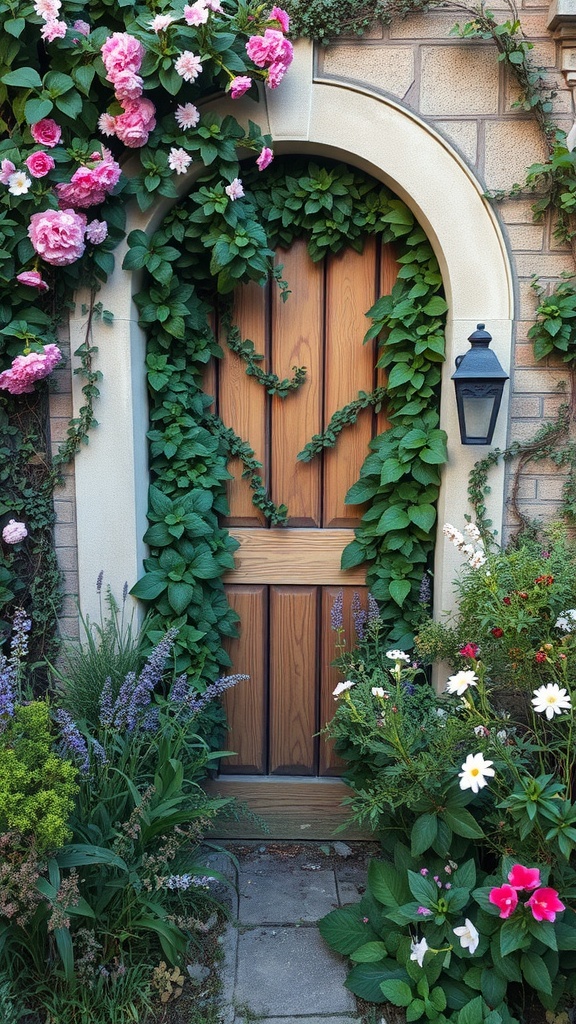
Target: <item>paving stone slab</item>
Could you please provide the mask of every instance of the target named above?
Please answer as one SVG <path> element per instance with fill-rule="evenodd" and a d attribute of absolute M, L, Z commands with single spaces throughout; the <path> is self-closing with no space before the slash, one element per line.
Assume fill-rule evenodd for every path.
<path fill-rule="evenodd" d="M 343 905 L 349 903 L 358 902 L 365 891 L 367 880 L 367 865 L 348 864 L 344 863 L 335 865 L 335 871 L 339 901 Z"/>
<path fill-rule="evenodd" d="M 239 919 L 242 924 L 292 924 L 300 922 L 315 922 L 339 905 L 334 872 L 328 869 L 304 870 L 300 866 L 286 865 L 276 865 L 272 871 L 267 864 L 259 869 L 257 865 L 242 865 L 239 876 Z"/>
<path fill-rule="evenodd" d="M 343 986 L 349 967 L 345 959 L 329 950 L 315 927 L 261 928 L 250 929 L 239 935 L 235 1000 L 238 1020 L 242 1017 L 241 1010 L 245 1005 L 257 1016 L 314 1016 L 354 1012 L 356 1006 L 354 996 Z"/>
<path fill-rule="evenodd" d="M 219 1017 L 223 1024 L 232 1024 L 235 1015 L 234 1002 L 234 994 L 236 971 L 238 940 L 238 931 L 236 927 L 229 923 L 226 927 L 219 940 L 223 953 L 223 958 L 219 965 L 219 976 L 221 984 L 221 989 L 219 997 Z"/>
<path fill-rule="evenodd" d="M 258 1024 L 359 1024 L 361 1018 L 341 1015 L 334 1015 L 330 1016 L 282 1017 L 270 1017 L 259 1020 Z M 241 1024 L 241 1016 L 236 1018 L 237 1024 Z"/>

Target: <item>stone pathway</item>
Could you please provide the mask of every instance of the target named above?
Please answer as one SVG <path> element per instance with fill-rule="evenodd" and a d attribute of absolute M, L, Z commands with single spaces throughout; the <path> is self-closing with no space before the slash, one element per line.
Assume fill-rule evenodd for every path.
<path fill-rule="evenodd" d="M 364 888 L 368 861 L 376 849 L 363 844 L 325 843 L 319 844 L 275 843 L 263 844 L 234 842 L 226 844 L 239 860 L 238 872 L 234 869 L 236 889 L 231 921 L 224 937 L 225 958 L 222 967 L 224 1024 L 251 1024 L 255 1017 L 266 1024 L 355 1024 L 358 1018 L 354 996 L 343 986 L 349 966 L 346 958 L 333 953 L 326 947 L 316 926 L 317 921 L 334 908 L 358 900 Z M 231 861 L 220 855 L 216 866 L 230 875 Z"/>

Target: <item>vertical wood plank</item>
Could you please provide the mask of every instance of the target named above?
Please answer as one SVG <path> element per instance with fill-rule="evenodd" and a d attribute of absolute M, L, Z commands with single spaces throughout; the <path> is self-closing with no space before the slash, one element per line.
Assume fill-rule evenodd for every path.
<path fill-rule="evenodd" d="M 224 641 L 232 662 L 230 673 L 248 674 L 250 679 L 241 681 L 225 693 L 223 700 L 229 727 L 225 749 L 235 751 L 234 755 L 221 761 L 220 772 L 261 774 L 265 772 L 267 696 L 266 690 L 267 662 L 267 589 L 265 585 L 240 586 L 230 585 L 225 588 L 230 605 L 240 615 L 241 627 L 240 637 Z"/>
<path fill-rule="evenodd" d="M 343 652 L 337 645 L 339 639 L 345 640 L 344 650 L 348 651 L 356 645 L 357 637 L 354 622 L 354 595 L 357 594 L 361 608 L 366 611 L 368 590 L 366 587 L 341 587 L 323 587 L 321 604 L 320 647 L 321 666 L 320 671 L 320 725 L 321 729 L 331 719 L 337 706 L 332 693 L 338 682 L 343 681 L 342 671 L 330 663 Z M 321 736 L 319 756 L 319 775 L 324 776 L 342 775 L 344 763 L 334 752 L 334 743 Z M 339 635 L 332 627 L 332 611 L 336 598 L 342 591 L 342 621 L 344 632 Z"/>
<path fill-rule="evenodd" d="M 326 301 L 326 313 L 324 426 L 327 426 L 333 413 L 357 397 L 358 391 L 371 391 L 374 385 L 375 350 L 373 342 L 363 346 L 363 339 L 369 323 L 364 315 L 374 302 L 376 287 L 376 241 L 368 238 L 362 254 L 347 250 L 342 254 L 328 258 Z M 360 468 L 368 452 L 368 444 L 372 436 L 372 417 L 369 410 L 365 410 L 359 417 L 355 425 L 342 432 L 334 449 L 326 450 L 324 456 L 323 525 L 327 527 L 352 526 L 358 522 L 359 507 L 344 505 L 346 491 L 358 479 Z"/>
<path fill-rule="evenodd" d="M 221 344 L 225 354 L 219 366 L 219 414 L 226 425 L 231 426 L 242 439 L 248 441 L 255 453 L 255 457 L 263 463 L 262 475 L 266 479 L 267 467 L 266 418 L 266 391 L 256 380 L 246 375 L 244 362 L 227 348 L 225 341 L 221 338 Z M 266 321 L 267 294 L 265 289 L 252 282 L 239 288 L 235 291 L 233 321 L 239 328 L 243 337 L 253 340 L 257 353 L 267 354 Z M 227 525 L 242 526 L 264 525 L 264 515 L 252 504 L 252 492 L 247 481 L 241 479 L 242 466 L 239 460 L 235 459 L 229 461 L 228 469 L 234 476 L 227 486 L 230 514 L 225 521 Z M 266 357 L 260 364 L 264 370 L 268 368 Z"/>
<path fill-rule="evenodd" d="M 394 247 L 389 244 L 381 244 L 380 261 L 380 280 L 379 295 L 389 295 L 392 291 L 397 278 L 400 267 L 396 260 L 396 253 Z M 377 435 L 387 430 L 391 425 L 386 414 L 385 406 L 376 417 L 375 434 Z M 376 382 L 378 386 L 385 386 L 387 382 L 387 375 L 383 369 L 376 368 Z M 378 356 L 378 351 L 383 346 L 376 346 L 374 356 L 376 363 Z"/>
<path fill-rule="evenodd" d="M 321 463 L 318 459 L 308 463 L 297 462 L 296 456 L 310 438 L 322 429 L 322 387 L 323 265 L 312 263 L 307 253 L 305 241 L 296 241 L 288 251 L 280 253 L 279 260 L 284 266 L 284 273 L 292 292 L 286 303 L 282 303 L 278 289 L 273 291 L 272 318 L 272 368 L 281 378 L 292 377 L 294 366 L 306 366 L 306 380 L 299 390 L 284 399 L 273 397 L 271 409 L 271 491 L 274 502 L 288 504 L 290 516 L 289 523 L 294 526 L 320 526 Z"/>
<path fill-rule="evenodd" d="M 270 744 L 269 773 L 305 775 L 316 774 L 314 734 L 317 730 L 316 700 L 318 667 L 317 644 L 317 587 L 274 586 L 270 588 Z"/>

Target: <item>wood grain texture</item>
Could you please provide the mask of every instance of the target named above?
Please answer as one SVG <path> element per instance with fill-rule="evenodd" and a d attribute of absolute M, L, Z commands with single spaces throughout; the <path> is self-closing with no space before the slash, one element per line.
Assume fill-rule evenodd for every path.
<path fill-rule="evenodd" d="M 240 546 L 234 554 L 236 569 L 225 574 L 224 581 L 237 584 L 260 582 L 284 584 L 308 584 L 365 585 L 365 570 L 361 565 L 345 571 L 340 568 L 341 556 L 344 547 L 355 538 L 352 530 L 316 530 L 279 528 L 267 530 L 233 528 L 229 534 L 239 541 Z"/>
<path fill-rule="evenodd" d="M 271 494 L 274 502 L 287 504 L 290 516 L 289 523 L 295 526 L 319 526 L 321 513 L 321 464 L 318 459 L 308 463 L 298 462 L 296 456 L 310 438 L 322 429 L 322 374 L 323 370 L 322 341 L 323 315 L 323 264 L 313 264 L 307 255 L 305 241 L 296 241 L 288 251 L 282 253 L 281 262 L 292 293 L 286 303 L 282 303 L 278 290 L 273 293 L 272 320 L 272 366 L 279 377 L 291 377 L 295 366 L 305 366 L 307 370 L 306 380 L 299 390 L 284 399 L 273 397 L 271 404 Z"/>
<path fill-rule="evenodd" d="M 262 476 L 266 475 L 268 463 L 266 408 L 267 397 L 265 389 L 253 378 L 246 375 L 246 365 L 242 359 L 227 349 L 225 341 L 220 338 L 225 355 L 219 366 L 218 406 L 220 416 L 227 426 L 231 426 L 243 440 L 247 440 L 254 451 L 256 458 L 263 463 Z M 265 370 L 269 369 L 266 316 L 266 290 L 252 282 L 237 288 L 234 299 L 233 322 L 238 326 L 243 337 L 252 340 L 257 352 L 266 355 L 259 365 Z M 230 514 L 224 522 L 228 525 L 265 525 L 264 515 L 252 504 L 252 492 L 247 481 L 241 479 L 242 465 L 238 459 L 232 459 L 227 467 L 234 477 L 227 486 Z"/>
<path fill-rule="evenodd" d="M 226 817 L 215 821 L 209 834 L 212 838 L 275 839 L 333 841 L 335 829 L 346 822 L 349 816 L 349 808 L 342 805 L 342 800 L 352 792 L 341 780 L 304 778 L 227 776 L 210 780 L 203 785 L 211 797 L 232 797 L 245 804 L 268 824 L 268 832 L 252 820 L 242 819 L 236 822 Z M 337 837 L 348 841 L 374 841 L 373 833 L 349 824 Z"/>
<path fill-rule="evenodd" d="M 370 392 L 374 388 L 375 374 L 375 355 L 374 342 L 363 346 L 363 339 L 369 324 L 365 316 L 366 310 L 372 306 L 376 297 L 376 239 L 368 239 L 362 254 L 350 250 L 328 258 L 326 288 L 325 383 L 324 410 L 324 426 L 327 426 L 333 413 L 355 399 L 360 391 Z M 355 425 L 344 429 L 335 448 L 326 450 L 324 454 L 323 525 L 327 527 L 356 526 L 361 509 L 357 506 L 345 505 L 344 500 L 347 491 L 358 478 L 361 466 L 368 453 L 368 445 L 373 433 L 372 414 L 368 408 L 361 413 Z"/>
<path fill-rule="evenodd" d="M 269 770 L 271 774 L 313 775 L 316 771 L 315 749 L 317 745 L 314 736 L 317 729 L 316 692 L 317 664 L 317 617 L 318 591 L 315 586 L 279 587 L 270 587 L 270 634 L 269 693 L 270 706 L 269 727 L 270 741 Z"/>
<path fill-rule="evenodd" d="M 266 586 L 226 586 L 227 597 L 231 606 L 241 617 L 240 637 L 225 641 L 225 648 L 229 653 L 232 663 L 231 673 L 247 674 L 249 679 L 241 681 L 225 693 L 223 701 L 229 727 L 225 748 L 235 752 L 234 756 L 221 760 L 222 773 L 235 772 L 265 773 L 266 769 L 267 729 L 267 671 L 268 589 Z"/>

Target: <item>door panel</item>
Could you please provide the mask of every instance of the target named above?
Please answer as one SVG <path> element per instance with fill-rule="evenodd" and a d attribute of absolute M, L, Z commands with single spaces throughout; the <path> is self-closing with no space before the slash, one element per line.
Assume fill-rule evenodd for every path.
<path fill-rule="evenodd" d="M 288 504 L 289 518 L 286 528 L 269 527 L 252 505 L 250 487 L 237 474 L 229 489 L 230 515 L 226 523 L 241 545 L 235 555 L 235 570 L 225 577 L 229 598 L 241 616 L 241 637 L 228 643 L 234 671 L 251 675 L 227 693 L 225 702 L 230 728 L 227 747 L 236 755 L 222 762 L 221 773 L 258 775 L 262 778 L 334 776 L 342 767 L 330 744 L 316 734 L 334 712 L 333 690 L 341 675 L 330 664 L 335 656 L 335 634 L 331 627 L 331 609 L 337 593 L 343 589 L 343 614 L 348 642 L 353 637 L 352 602 L 355 590 L 367 602 L 363 567 L 344 572 L 340 567 L 342 550 L 351 539 L 363 509 L 344 505 L 345 493 L 358 477 L 372 436 L 387 426 L 384 413 L 376 417 L 367 409 L 340 435 L 336 447 L 305 464 L 295 458 L 307 441 L 327 427 L 332 413 L 382 381 L 382 372 L 375 372 L 376 344 L 362 345 L 368 323 L 365 314 L 383 290 L 389 291 L 397 271 L 393 253 L 371 238 L 361 255 L 350 250 L 315 264 L 310 261 L 303 241 L 278 255 L 292 294 L 283 304 L 278 289 L 240 288 L 235 299 L 234 322 L 266 357 L 265 365 L 281 377 L 292 376 L 295 365 L 307 367 L 306 383 L 285 399 L 271 398 L 255 379 L 247 376 L 238 357 L 228 352 L 218 368 L 217 407 L 224 421 L 249 442 L 264 465 L 263 473 L 275 502 Z"/>

